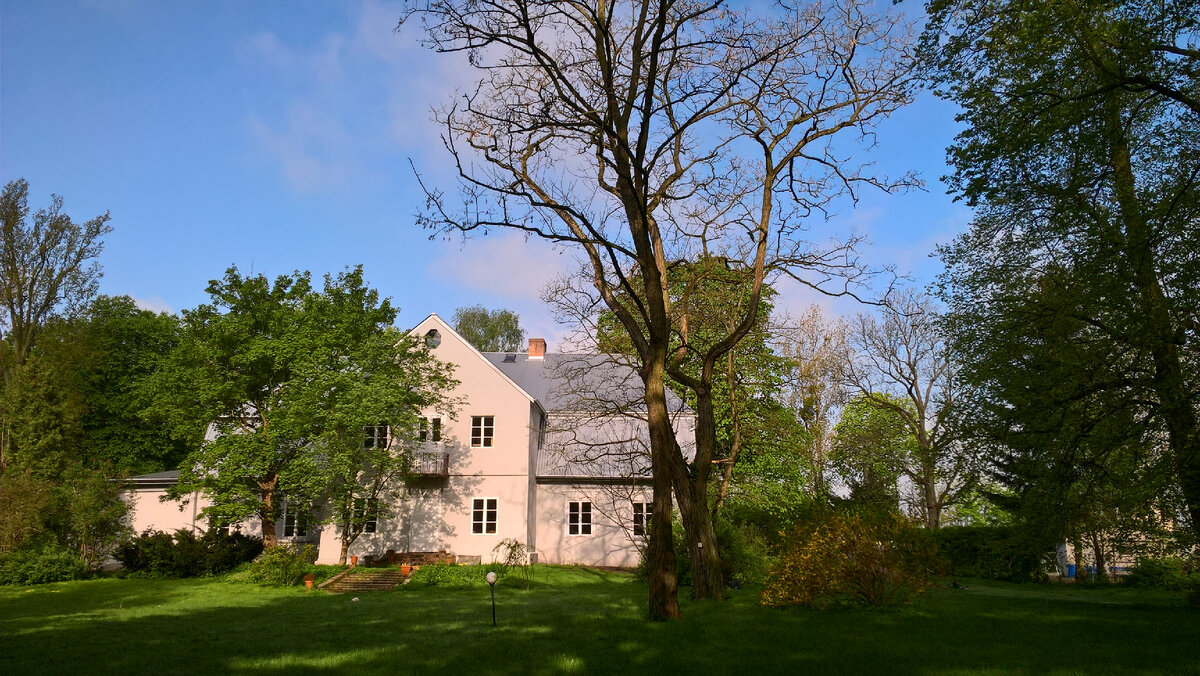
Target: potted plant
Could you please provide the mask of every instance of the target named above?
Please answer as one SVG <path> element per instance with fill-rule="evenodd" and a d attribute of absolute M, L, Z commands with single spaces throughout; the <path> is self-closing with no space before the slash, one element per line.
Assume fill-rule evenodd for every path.
<path fill-rule="evenodd" d="M 358 558 L 359 558 L 356 554 L 355 556 L 351 556 L 351 567 L 356 567 L 358 564 Z"/>
<path fill-rule="evenodd" d="M 409 563 L 403 563 L 400 568 L 402 575 L 407 576 L 411 574 L 413 569 L 412 565 Z"/>

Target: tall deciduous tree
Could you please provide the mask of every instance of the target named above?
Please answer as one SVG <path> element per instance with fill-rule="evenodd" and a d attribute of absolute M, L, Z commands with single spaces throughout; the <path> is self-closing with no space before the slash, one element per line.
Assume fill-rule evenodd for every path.
<path fill-rule="evenodd" d="M 970 230 L 942 252 L 949 268 L 942 282 L 962 352 L 983 358 L 979 369 L 969 365 L 963 376 L 974 390 L 1000 390 L 1007 371 L 1018 373 L 1028 364 L 991 357 L 1027 349 L 1054 360 L 1054 343 L 1065 358 L 1076 359 L 1072 372 L 1038 386 L 1068 397 L 1133 402 L 1154 436 L 1165 439 L 1175 476 L 1189 507 L 1191 527 L 1200 533 L 1200 380 L 1197 371 L 1200 331 L 1195 308 L 1200 305 L 1200 140 L 1200 112 L 1195 105 L 1199 5 L 1183 0 L 1157 3 L 1075 2 L 1024 3 L 999 0 L 949 0 L 933 2 L 926 42 L 942 92 L 962 105 L 966 127 L 951 149 L 952 188 L 978 210 Z M 1016 431 L 1023 421 L 1001 411 L 994 419 Z M 1090 417 L 1061 419 L 1061 429 L 1069 430 Z M 1112 438 L 1091 448 L 1116 449 L 1124 446 Z M 1141 425 L 1133 425 L 1128 438 L 1140 435 Z"/>
<path fill-rule="evenodd" d="M 836 419 L 847 398 L 847 390 L 842 381 L 842 375 L 850 355 L 846 337 L 846 327 L 844 321 L 825 319 L 818 306 L 813 305 L 780 332 L 777 341 L 778 349 L 786 365 L 782 399 L 803 425 L 810 439 L 806 446 L 810 496 L 819 499 L 827 498 L 829 492 L 826 475 L 833 452 Z"/>
<path fill-rule="evenodd" d="M 184 461 L 179 482 L 171 489 L 176 498 L 198 490 L 213 500 L 205 514 L 219 524 L 257 516 L 267 545 L 276 542 L 276 521 L 287 499 L 290 509 L 306 512 L 331 482 L 330 472 L 341 469 L 342 446 L 349 425 L 361 444 L 363 419 L 379 424 L 409 420 L 422 395 L 398 391 L 394 409 L 355 400 L 368 387 L 375 394 L 391 385 L 399 390 L 421 381 L 419 377 L 400 379 L 428 366 L 428 356 L 414 341 L 402 340 L 389 329 L 398 311 L 364 284 L 361 267 L 325 279 L 323 290 L 313 289 L 308 273 L 279 276 L 273 283 L 264 276 L 245 277 L 234 267 L 222 279 L 209 283 L 210 303 L 183 313 L 184 332 L 179 345 L 154 376 L 153 385 L 157 394 L 154 411 L 200 447 Z M 369 418 L 350 419 L 354 406 L 361 404 Z"/>
<path fill-rule="evenodd" d="M 102 237 L 111 230 L 107 213 L 83 223 L 76 223 L 62 211 L 63 199 L 53 195 L 50 206 L 39 210 L 30 217 L 28 202 L 28 183 L 21 178 L 6 184 L 0 196 L 0 331 L 3 339 L 0 343 L 0 374 L 6 387 L 13 381 L 17 368 L 25 363 L 35 343 L 38 330 L 55 315 L 69 315 L 84 305 L 94 295 L 101 272 L 96 260 L 102 248 Z M 0 472 L 6 466 L 12 443 L 6 420 L 0 418 Z"/>
<path fill-rule="evenodd" d="M 526 332 L 520 327 L 518 314 L 506 309 L 489 310 L 480 305 L 455 309 L 453 320 L 453 324 L 456 331 L 478 350 L 485 352 L 515 352 L 521 349 Z"/>
<path fill-rule="evenodd" d="M 977 478 L 976 464 L 958 441 L 951 420 L 957 395 L 956 366 L 933 301 L 922 293 L 906 290 L 898 293 L 882 310 L 882 319 L 861 313 L 852 323 L 848 337 L 856 355 L 845 364 L 844 378 L 862 399 L 902 420 L 915 442 L 915 449 L 898 468 L 919 490 L 918 510 L 927 528 L 939 528 L 942 512 L 973 487 Z"/>
<path fill-rule="evenodd" d="M 549 240 L 578 246 L 586 258 L 597 298 L 629 334 L 644 387 L 650 439 L 655 523 L 646 551 L 651 570 L 649 612 L 654 619 L 679 616 L 670 523 L 672 487 L 680 506 L 692 551 L 694 594 L 722 598 L 724 589 L 707 501 L 708 480 L 717 451 L 712 389 L 720 361 L 753 329 L 763 286 L 770 277 L 787 274 L 821 289 L 835 277 L 834 293 L 861 270 L 847 252 L 853 240 L 814 247 L 804 235 L 810 214 L 823 212 L 836 197 L 867 183 L 891 189 L 897 184 L 864 173 L 846 157 L 854 136 L 870 139 L 873 123 L 907 102 L 912 65 L 907 29 L 894 16 L 875 16 L 856 0 L 837 3 L 781 4 L 764 14 L 724 5 L 673 1 L 480 3 L 442 0 L 415 9 L 435 50 L 467 53 L 482 75 L 478 85 L 439 113 L 446 145 L 460 170 L 465 209 L 458 211 L 433 189 L 423 222 L 432 228 L 467 231 L 508 226 Z M 744 274 L 749 293 L 739 322 L 702 352 L 686 343 L 681 351 L 669 349 L 682 328 L 674 324 L 668 264 L 702 258 L 720 258 Z M 697 452 L 690 466 L 675 441 L 664 396 L 667 372 L 697 393 Z M 700 375 L 688 376 L 678 364 L 695 349 Z"/>

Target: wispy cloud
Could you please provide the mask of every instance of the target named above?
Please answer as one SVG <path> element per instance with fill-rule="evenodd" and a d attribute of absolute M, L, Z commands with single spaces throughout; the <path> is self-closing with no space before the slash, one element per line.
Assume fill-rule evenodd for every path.
<path fill-rule="evenodd" d="M 317 192 L 346 185 L 355 172 L 355 142 L 340 120 L 319 109 L 301 104 L 293 104 L 288 112 L 285 127 L 280 130 L 274 129 L 259 117 L 252 117 L 249 121 L 250 134 L 264 153 L 278 163 L 288 184 L 297 192 Z"/>
<path fill-rule="evenodd" d="M 156 296 L 148 298 L 133 298 L 135 304 L 139 309 L 151 311 L 157 313 L 166 313 L 170 314 L 174 312 L 172 307 L 167 301 L 160 297 Z"/>

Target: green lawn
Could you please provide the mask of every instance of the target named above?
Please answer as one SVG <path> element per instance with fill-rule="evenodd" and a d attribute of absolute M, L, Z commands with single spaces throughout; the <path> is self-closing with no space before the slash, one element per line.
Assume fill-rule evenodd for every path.
<path fill-rule="evenodd" d="M 0 588 L 0 674 L 54 673 L 171 674 L 258 673 L 262 674 L 321 673 L 718 673 L 751 675 L 765 673 L 1200 673 L 1200 610 L 1183 606 L 1178 595 L 969 582 L 967 590 L 940 589 L 911 607 L 887 611 L 848 609 L 821 611 L 760 608 L 752 592 L 738 592 L 725 604 L 684 602 L 684 621 L 664 624 L 643 620 L 645 588 L 626 575 L 575 568 L 543 568 L 530 592 L 501 585 L 498 591 L 499 628 L 492 629 L 487 589 L 456 591 L 427 588 L 352 596 L 260 587 L 217 580 L 99 580 L 24 588 Z"/>

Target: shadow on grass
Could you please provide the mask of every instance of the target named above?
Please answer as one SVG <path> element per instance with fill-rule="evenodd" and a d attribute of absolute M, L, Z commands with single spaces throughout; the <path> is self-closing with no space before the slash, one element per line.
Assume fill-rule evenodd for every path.
<path fill-rule="evenodd" d="M 660 625 L 644 621 L 645 587 L 622 578 L 607 580 L 561 573 L 577 584 L 528 591 L 497 589 L 498 627 L 492 628 L 488 590 L 445 591 L 434 588 L 353 596 L 266 589 L 217 581 L 101 581 L 0 592 L 0 673 L 416 673 L 420 672 L 545 673 L 793 673 L 798 671 L 875 673 L 1054 672 L 1114 673 L 1197 672 L 1193 638 L 1200 633 L 1200 614 L 1185 608 L 1120 608 L 942 591 L 914 607 L 893 611 L 772 609 L 758 607 L 754 594 L 740 591 L 724 604 L 684 602 L 685 621 Z"/>

